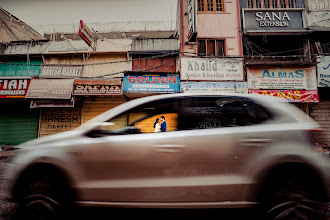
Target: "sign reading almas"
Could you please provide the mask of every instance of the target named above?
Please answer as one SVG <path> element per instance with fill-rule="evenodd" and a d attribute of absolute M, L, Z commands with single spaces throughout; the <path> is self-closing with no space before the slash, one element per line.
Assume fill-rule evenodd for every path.
<path fill-rule="evenodd" d="M 304 9 L 298 9 L 243 9 L 243 26 L 245 34 L 256 34 L 254 35 L 263 34 L 274 34 L 293 33 L 310 32 L 305 27 L 304 23 L 303 14 Z"/>

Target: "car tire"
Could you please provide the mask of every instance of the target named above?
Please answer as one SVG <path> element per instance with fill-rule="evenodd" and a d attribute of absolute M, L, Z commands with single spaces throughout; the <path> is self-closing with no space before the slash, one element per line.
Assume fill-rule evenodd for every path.
<path fill-rule="evenodd" d="M 276 175 L 276 179 L 273 178 L 269 180 L 265 191 L 262 196 L 261 203 L 263 219 L 272 220 L 296 220 L 300 219 L 305 220 L 325 220 L 326 218 L 321 211 L 325 203 L 323 199 L 324 195 L 322 195 L 319 185 L 314 183 L 315 179 L 308 178 L 308 175 L 304 176 L 293 172 L 288 172 L 280 175 Z"/>
<path fill-rule="evenodd" d="M 16 219 L 50 220 L 65 219 L 70 219 L 70 215 L 72 211 L 73 205 L 71 194 L 68 188 L 58 172 L 52 172 L 52 170 L 48 170 L 43 168 L 39 168 L 28 173 L 24 178 L 24 182 L 21 186 L 16 215 Z"/>

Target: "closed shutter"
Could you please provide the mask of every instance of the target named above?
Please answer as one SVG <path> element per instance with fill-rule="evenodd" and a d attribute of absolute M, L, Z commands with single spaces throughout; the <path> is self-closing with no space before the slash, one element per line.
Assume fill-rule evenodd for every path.
<path fill-rule="evenodd" d="M 89 98 L 84 101 L 83 108 L 83 122 L 81 123 L 84 123 L 104 112 L 121 104 L 126 102 L 126 99 L 122 96 L 118 97 L 97 97 Z"/>
<path fill-rule="evenodd" d="M 17 145 L 30 140 L 34 139 L 38 137 L 38 129 L 39 109 L 30 109 L 30 102 L 22 101 L 0 101 L 0 145 Z"/>
<path fill-rule="evenodd" d="M 324 130 L 323 132 L 319 132 L 315 134 L 316 141 L 318 145 L 323 147 L 326 146 L 330 146 L 330 141 L 329 143 L 330 137 L 330 99 L 324 100 L 324 99 L 317 103 L 310 104 L 310 115 L 314 120 L 320 124 L 320 125 Z"/>
<path fill-rule="evenodd" d="M 81 124 L 81 104 L 79 103 L 75 103 L 75 107 L 65 108 L 67 107 L 55 108 L 42 108 L 41 111 L 40 124 L 40 128 L 39 135 L 40 137 L 61 132 L 72 130 L 80 126 Z"/>

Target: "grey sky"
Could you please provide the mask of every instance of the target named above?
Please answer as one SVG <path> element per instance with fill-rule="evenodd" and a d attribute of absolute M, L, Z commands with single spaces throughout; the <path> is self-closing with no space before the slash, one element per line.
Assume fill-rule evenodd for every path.
<path fill-rule="evenodd" d="M 176 16 L 177 0 L 0 0 L 0 6 L 29 25 L 65 24 L 78 23 L 82 19 L 86 23 L 125 21 L 174 21 Z"/>

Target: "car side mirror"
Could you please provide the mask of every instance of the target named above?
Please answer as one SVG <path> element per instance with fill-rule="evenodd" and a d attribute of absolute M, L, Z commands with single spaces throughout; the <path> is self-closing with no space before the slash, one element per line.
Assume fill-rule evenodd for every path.
<path fill-rule="evenodd" d="M 98 126 L 97 128 L 92 130 L 86 134 L 88 137 L 95 138 L 107 136 L 118 135 L 136 134 L 137 134 L 141 133 L 140 129 L 134 126 L 130 126 L 117 130 L 108 130 L 98 129 Z"/>

